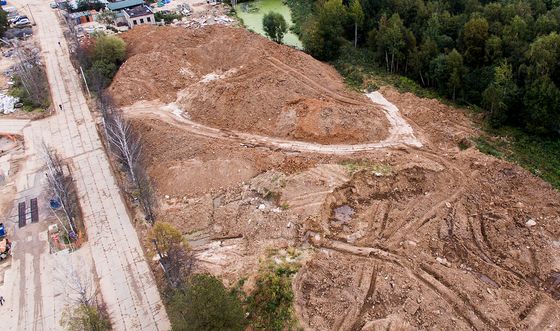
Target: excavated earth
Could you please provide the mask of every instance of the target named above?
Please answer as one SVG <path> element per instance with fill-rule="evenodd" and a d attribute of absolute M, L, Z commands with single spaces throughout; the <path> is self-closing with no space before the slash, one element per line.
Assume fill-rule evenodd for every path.
<path fill-rule="evenodd" d="M 176 225 L 185 233 L 199 260 L 198 269 L 215 273 L 230 285 L 244 277 L 253 278 L 261 260 L 272 249 L 284 250 L 292 246 L 300 253 L 302 265 L 294 280 L 295 310 L 301 327 L 307 330 L 404 330 L 415 329 L 476 330 L 560 330 L 560 193 L 519 166 L 482 154 L 473 147 L 459 149 L 479 133 L 462 111 L 386 87 L 379 92 L 398 108 L 424 146 L 381 148 L 353 154 L 302 153 L 196 134 L 166 120 L 130 116 L 133 125 L 142 135 L 148 171 L 156 186 L 162 218 Z M 196 121 L 215 127 L 325 143 L 352 143 L 381 140 L 389 129 L 374 105 L 367 106 L 363 96 L 345 91 L 340 77 L 331 68 L 287 47 L 276 45 L 241 29 L 215 27 L 194 31 L 165 28 L 136 28 L 124 37 L 130 45 L 130 55 L 110 89 L 121 106 L 129 106 L 141 100 L 175 103 Z M 330 109 L 324 122 L 312 120 L 310 124 L 328 127 L 320 136 L 287 130 L 277 123 L 294 109 L 298 121 L 312 115 L 316 102 L 320 113 Z M 348 113 L 356 131 L 341 129 Z M 211 72 L 223 76 L 205 83 L 199 81 Z M 301 75 L 329 90 L 322 90 Z M 275 65 L 279 60 L 283 63 L 281 71 Z M 372 133 L 360 133 L 364 126 Z M 359 106 L 347 101 L 354 98 Z"/>
<path fill-rule="evenodd" d="M 387 120 L 375 105 L 362 94 L 347 91 L 341 78 L 334 69 L 297 50 L 279 45 L 242 28 L 215 26 L 189 30 L 173 27 L 138 27 L 123 35 L 129 47 L 128 58 L 119 71 L 110 89 L 119 105 L 131 105 L 139 101 L 157 99 L 164 103 L 175 102 L 192 120 L 215 127 L 279 137 L 324 143 L 352 143 L 380 140 L 387 136 Z"/>

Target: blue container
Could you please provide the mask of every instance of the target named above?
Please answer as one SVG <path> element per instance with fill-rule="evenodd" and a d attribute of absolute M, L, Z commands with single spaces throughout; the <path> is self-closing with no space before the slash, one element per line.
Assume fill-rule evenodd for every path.
<path fill-rule="evenodd" d="M 6 234 L 5 229 L 3 223 L 0 223 L 0 237 L 4 237 Z"/>

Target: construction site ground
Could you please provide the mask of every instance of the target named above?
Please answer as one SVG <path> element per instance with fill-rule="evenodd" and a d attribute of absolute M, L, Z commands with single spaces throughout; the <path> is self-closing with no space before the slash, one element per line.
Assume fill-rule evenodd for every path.
<path fill-rule="evenodd" d="M 230 284 L 256 275 L 260 260 L 272 249 L 294 248 L 305 258 L 294 280 L 295 310 L 300 326 L 310 330 L 366 330 L 405 329 L 488 330 L 507 329 L 558 330 L 560 326 L 560 214 L 560 193 L 545 182 L 516 165 L 480 153 L 469 141 L 480 133 L 463 111 L 430 99 L 424 99 L 386 87 L 367 95 L 349 90 L 334 69 L 298 51 L 271 42 L 262 37 L 239 28 L 214 26 L 196 30 L 164 27 L 139 27 L 123 35 L 129 46 L 128 57 L 109 89 L 143 139 L 147 171 L 155 183 L 161 218 L 174 224 L 185 233 L 198 259 L 198 271 L 209 271 Z"/>

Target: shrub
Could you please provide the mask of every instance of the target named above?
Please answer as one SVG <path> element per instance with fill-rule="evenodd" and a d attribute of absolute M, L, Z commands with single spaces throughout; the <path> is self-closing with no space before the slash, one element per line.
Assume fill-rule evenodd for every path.
<path fill-rule="evenodd" d="M 220 280 L 210 275 L 201 274 L 192 276 L 186 287 L 186 288 L 175 290 L 168 301 L 167 310 L 169 317 L 171 321 L 173 330 L 239 330 L 244 330 L 247 324 L 241 302 L 233 292 L 226 289 Z"/>
<path fill-rule="evenodd" d="M 63 312 L 61 321 L 61 325 L 68 331 L 80 331 L 84 330 L 93 331 L 102 331 L 111 330 L 111 324 L 107 315 L 104 311 L 96 306 L 92 305 L 81 304 L 73 309 L 68 309 Z"/>
<path fill-rule="evenodd" d="M 279 331 L 287 329 L 292 329 L 296 323 L 293 313 L 293 303 L 294 295 L 292 289 L 292 277 L 297 271 L 299 266 L 292 263 L 282 262 L 278 263 L 274 262 L 269 262 L 271 263 L 261 268 L 256 280 L 256 285 L 255 289 L 247 299 L 247 307 L 253 326 L 258 329 L 275 330 Z"/>

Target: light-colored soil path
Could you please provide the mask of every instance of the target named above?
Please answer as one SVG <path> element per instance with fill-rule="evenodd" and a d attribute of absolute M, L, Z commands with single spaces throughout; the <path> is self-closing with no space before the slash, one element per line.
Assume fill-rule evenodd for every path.
<path fill-rule="evenodd" d="M 33 129 L 35 141 L 26 141 L 25 144 L 37 144 L 42 140 L 57 150 L 69 164 L 75 181 L 89 241 L 88 249 L 93 258 L 95 274 L 98 278 L 99 289 L 110 315 L 114 330 L 170 330 L 170 325 L 153 276 L 146 261 L 139 241 L 111 170 L 93 119 L 80 86 L 80 79 L 77 72 L 72 67 L 62 29 L 55 10 L 49 9 L 49 1 L 33 0 L 24 0 L 19 4 L 31 10 L 36 23 L 35 34 L 40 42 L 54 105 L 62 104 L 62 110 L 47 119 L 31 122 L 30 127 L 24 129 Z M 51 284 L 40 282 L 40 286 L 34 287 L 32 293 L 19 298 L 20 307 L 36 306 L 43 312 L 49 307 L 44 302 Z M 56 320 L 47 321 L 35 313 L 20 319 L 26 325 L 19 325 L 17 329 L 27 329 L 27 324 L 38 330 L 60 330 Z M 14 121 L 10 126 L 17 126 L 24 123 Z M 25 281 L 16 277 L 12 280 L 17 283 Z M 36 153 L 28 157 L 40 159 Z"/>
<path fill-rule="evenodd" d="M 366 95 L 375 103 L 381 106 L 391 126 L 388 137 L 382 141 L 363 144 L 335 144 L 327 145 L 302 141 L 284 139 L 216 128 L 192 121 L 184 113 L 175 103 L 165 104 L 155 101 L 140 101 L 123 109 L 127 117 L 146 118 L 156 118 L 181 128 L 197 135 L 219 139 L 226 139 L 253 146 L 263 146 L 290 151 L 330 154 L 348 154 L 368 151 L 381 148 L 400 146 L 422 147 L 422 143 L 415 137 L 412 128 L 400 114 L 398 108 L 387 100 L 378 92 L 372 92 Z"/>

